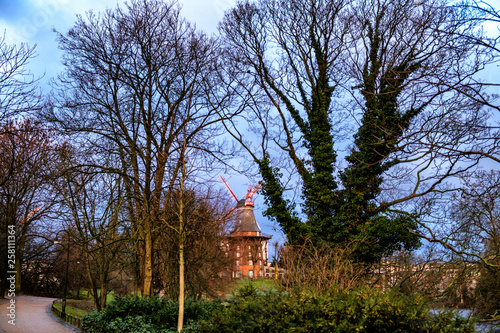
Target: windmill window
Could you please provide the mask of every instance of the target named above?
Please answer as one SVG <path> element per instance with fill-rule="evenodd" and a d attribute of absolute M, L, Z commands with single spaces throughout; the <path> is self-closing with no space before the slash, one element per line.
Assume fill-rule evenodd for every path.
<path fill-rule="evenodd" d="M 240 253 L 238 251 L 236 254 L 237 259 L 238 258 L 240 257 Z"/>
<path fill-rule="evenodd" d="M 249 265 L 253 265 L 253 261 L 251 260 L 249 260 Z"/>

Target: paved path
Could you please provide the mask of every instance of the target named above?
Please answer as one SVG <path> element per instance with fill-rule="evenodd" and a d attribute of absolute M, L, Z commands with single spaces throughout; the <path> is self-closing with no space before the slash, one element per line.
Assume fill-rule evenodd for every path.
<path fill-rule="evenodd" d="M 15 301 L 15 326 L 9 323 L 9 317 L 10 309 L 7 308 L 10 304 L 10 300 L 0 300 L 0 333 L 74 333 L 79 331 L 66 326 L 56 317 L 51 314 L 49 306 L 52 304 L 53 298 L 48 298 L 28 296 L 16 296 Z"/>

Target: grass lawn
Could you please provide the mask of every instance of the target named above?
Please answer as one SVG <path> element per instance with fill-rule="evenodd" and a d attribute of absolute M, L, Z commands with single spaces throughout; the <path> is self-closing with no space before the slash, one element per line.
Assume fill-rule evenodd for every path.
<path fill-rule="evenodd" d="M 74 300 L 68 299 L 66 305 L 66 314 L 77 318 L 81 318 L 85 315 L 94 311 L 93 302 L 90 300 Z M 62 310 L 62 303 L 58 302 L 54 304 L 54 307 L 58 309 L 58 310 Z"/>
<path fill-rule="evenodd" d="M 87 314 L 91 313 L 95 311 L 93 297 L 87 295 L 87 291 L 83 290 L 80 293 L 80 297 L 86 298 L 88 299 L 68 299 L 66 305 L 66 312 L 67 314 L 80 319 Z M 113 291 L 107 295 L 107 301 L 106 299 L 107 304 L 111 303 L 116 297 Z M 58 302 L 54 305 L 57 309 L 62 311 L 62 302 Z"/>
<path fill-rule="evenodd" d="M 79 294 L 79 295 L 80 298 L 84 298 L 91 301 L 93 300 L 93 297 L 90 295 L 89 294 L 88 290 L 81 290 Z M 112 302 L 115 298 L 115 296 L 114 291 L 112 291 L 107 294 L 107 303 L 108 303 Z M 74 291 L 71 295 L 75 296 L 76 294 Z M 68 297 L 70 297 L 69 295 Z"/>
<path fill-rule="evenodd" d="M 246 279 L 242 279 L 240 280 L 235 280 L 231 289 L 231 291 L 233 291 L 245 286 L 251 284 L 258 289 L 262 290 L 277 289 L 279 288 L 279 284 L 277 281 L 269 279 L 262 279 L 252 280 Z"/>

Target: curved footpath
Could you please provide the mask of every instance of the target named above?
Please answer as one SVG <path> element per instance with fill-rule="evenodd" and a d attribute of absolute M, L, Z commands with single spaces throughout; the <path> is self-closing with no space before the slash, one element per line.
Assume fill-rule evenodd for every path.
<path fill-rule="evenodd" d="M 12 315 L 11 316 L 12 309 L 8 309 L 11 303 L 9 299 L 4 299 L 0 300 L 0 333 L 70 333 L 79 332 L 81 331 L 65 323 L 50 312 L 50 307 L 54 299 L 41 297 L 27 296 L 16 296 L 15 301 L 15 326 L 10 323 Z"/>

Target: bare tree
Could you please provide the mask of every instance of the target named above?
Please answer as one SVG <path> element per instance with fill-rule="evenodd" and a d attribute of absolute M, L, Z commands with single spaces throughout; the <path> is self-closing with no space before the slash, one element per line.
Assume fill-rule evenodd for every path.
<path fill-rule="evenodd" d="M 55 190 L 60 199 L 60 215 L 67 234 L 66 240 L 67 244 L 75 244 L 82 252 L 82 267 L 85 263 L 85 271 L 93 298 L 96 310 L 100 311 L 106 307 L 107 294 L 112 271 L 118 269 L 119 265 L 116 261 L 124 242 L 128 241 L 125 234 L 120 231 L 123 227 L 124 221 L 125 199 L 123 182 L 121 177 L 110 173 L 100 173 L 90 168 L 79 168 L 79 159 L 91 160 L 90 156 L 78 156 L 77 152 L 67 144 L 60 152 L 61 160 L 63 165 L 61 175 L 56 181 Z"/>
<path fill-rule="evenodd" d="M 18 115 L 30 113 L 36 111 L 40 106 L 40 95 L 37 91 L 37 79 L 25 68 L 31 58 L 36 57 L 35 48 L 22 43 L 18 46 L 5 44 L 5 33 L 0 39 L 0 124 L 3 126 L 6 121 Z M 2 131 L 7 130 L 4 127 Z"/>
<path fill-rule="evenodd" d="M 433 209 L 442 209 L 439 218 L 441 228 L 435 228 L 429 232 L 428 241 L 440 243 L 453 253 L 460 255 L 470 262 L 481 262 L 485 265 L 499 270 L 500 248 L 500 211 L 499 207 L 500 201 L 500 176 L 497 170 L 483 171 L 462 175 L 460 191 L 451 193 L 446 199 L 449 204 L 440 207 L 436 204 Z M 438 216 L 437 212 L 434 216 Z"/>
<path fill-rule="evenodd" d="M 0 178 L 5 180 L 0 188 L 0 216 L 3 233 L 5 233 L 8 225 L 15 230 L 16 244 L 15 266 L 9 269 L 16 272 L 16 290 L 21 291 L 21 276 L 24 257 L 24 248 L 27 242 L 37 234 L 33 232 L 34 225 L 50 212 L 54 204 L 51 194 L 51 181 L 55 175 L 54 171 L 57 166 L 55 152 L 58 146 L 56 139 L 51 132 L 29 119 L 17 122 L 10 122 L 2 127 L 2 131 L 0 135 Z M 5 263 L 5 268 L 3 275 L 7 270 L 7 263 Z M 2 264 L 6 259 L 6 255 L 2 259 Z M 2 246 L 7 246 L 7 242 L 5 241 Z M 5 287 L 5 279 L 1 280 Z"/>
<path fill-rule="evenodd" d="M 65 51 L 64 60 L 66 71 L 61 77 L 61 88 L 56 99 L 58 108 L 47 115 L 62 128 L 73 133 L 86 134 L 81 141 L 99 153 L 111 155 L 116 163 L 100 167 L 107 171 L 122 175 L 128 199 L 127 203 L 137 248 L 141 258 L 142 295 L 151 295 L 153 275 L 153 252 L 157 235 L 160 230 L 159 216 L 162 202 L 172 188 L 181 166 L 178 162 L 182 150 L 176 137 L 183 131 L 187 131 L 186 139 L 189 146 L 198 132 L 211 128 L 213 135 L 218 131 L 212 125 L 218 119 L 203 97 L 210 84 L 210 72 L 217 59 L 214 52 L 214 42 L 195 30 L 193 26 L 180 17 L 179 7 L 173 2 L 137 0 L 130 3 L 125 9 L 119 8 L 97 15 L 89 13 L 86 18 L 79 17 L 74 27 L 65 35 L 59 34 L 60 47 Z M 202 149 L 210 150 L 210 144 L 204 141 Z"/>
<path fill-rule="evenodd" d="M 489 170 L 486 168 L 461 175 L 459 183 L 453 185 L 453 191 L 445 192 L 440 195 L 420 201 L 421 207 L 419 215 L 422 222 L 421 237 L 433 244 L 441 244 L 443 251 L 443 260 L 455 263 L 462 262 L 463 277 L 473 273 L 476 301 L 474 306 L 479 314 L 483 316 L 490 315 L 494 313 L 499 300 L 496 296 L 500 287 L 498 283 L 498 276 L 500 268 L 498 224 L 500 220 L 498 205 L 499 201 L 499 175 L 497 170 Z M 453 291 L 453 287 L 460 286 L 461 276 L 457 276 L 456 281 L 452 281 L 443 294 Z M 470 283 L 464 283 L 464 290 L 455 291 L 461 295 L 466 295 L 465 287 L 471 287 Z"/>
<path fill-rule="evenodd" d="M 177 330 L 181 332 L 184 322 L 184 310 L 187 287 L 186 282 L 191 283 L 189 290 L 194 295 L 205 292 L 214 292 L 207 284 L 219 278 L 219 273 L 224 270 L 225 256 L 220 248 L 222 232 L 222 221 L 218 219 L 217 208 L 221 206 L 216 204 L 214 200 L 221 200 L 217 196 L 210 199 L 210 191 L 205 195 L 199 190 L 193 188 L 201 168 L 204 172 L 211 171 L 215 166 L 212 158 L 207 159 L 206 153 L 200 149 L 199 145 L 193 143 L 207 138 L 199 134 L 191 140 L 191 146 L 188 146 L 189 131 L 184 131 L 176 138 L 182 141 L 180 145 L 179 169 L 179 176 L 173 185 L 176 192 L 170 192 L 164 203 L 163 213 L 161 218 L 163 225 L 171 231 L 166 233 L 174 242 L 175 246 L 165 246 L 169 253 L 163 254 L 169 256 L 173 253 L 178 252 L 177 268 L 173 268 L 170 264 L 163 267 L 171 269 L 164 270 L 165 284 L 169 280 L 178 280 L 178 286 L 174 286 L 178 293 L 179 310 Z M 170 272 L 178 271 L 177 279 L 172 279 Z M 186 278 L 188 270 L 195 277 L 205 275 L 198 278 Z M 201 167 L 204 165 L 210 165 L 207 169 Z M 161 240 L 166 235 L 160 235 Z"/>

